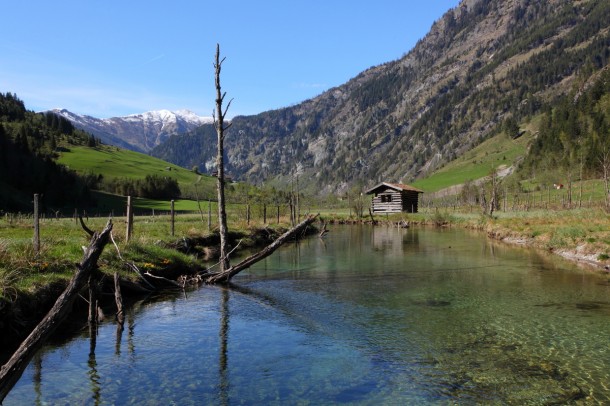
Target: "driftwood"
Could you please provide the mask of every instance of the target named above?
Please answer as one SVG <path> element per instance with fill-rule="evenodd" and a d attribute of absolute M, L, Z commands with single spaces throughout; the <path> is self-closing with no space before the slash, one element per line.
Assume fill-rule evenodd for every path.
<path fill-rule="evenodd" d="M 77 266 L 77 272 L 49 312 L 24 341 L 11 358 L 0 370 L 0 404 L 19 379 L 37 350 L 68 315 L 76 298 L 88 281 L 90 276 L 97 268 L 97 262 L 105 246 L 108 242 L 112 227 L 112 223 L 110 219 L 101 233 L 95 232 L 84 254 L 82 261 Z"/>
<path fill-rule="evenodd" d="M 322 237 L 326 235 L 329 231 L 327 228 L 327 223 L 325 222 L 323 222 L 323 225 L 321 231 L 319 233 L 319 237 Z"/>
<path fill-rule="evenodd" d="M 259 252 L 250 256 L 239 263 L 223 271 L 209 275 L 204 275 L 205 282 L 210 284 L 217 283 L 228 283 L 232 277 L 233 277 L 243 270 L 248 268 L 252 265 L 270 255 L 286 241 L 303 230 L 312 223 L 319 215 L 310 215 L 303 221 L 296 226 L 280 236 L 275 241 Z"/>

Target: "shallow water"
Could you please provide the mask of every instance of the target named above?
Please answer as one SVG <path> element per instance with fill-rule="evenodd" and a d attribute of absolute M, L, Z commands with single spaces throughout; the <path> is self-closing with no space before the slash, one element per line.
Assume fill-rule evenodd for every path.
<path fill-rule="evenodd" d="M 457 230 L 352 227 L 334 227 L 324 240 L 315 238 L 287 246 L 235 279 L 235 288 L 206 287 L 191 292 L 171 295 L 138 303 L 129 310 L 125 331 L 118 333 L 113 323 L 104 323 L 92 341 L 87 331 L 60 346 L 49 346 L 41 350 L 3 404 L 30 404 L 423 404 L 472 403 L 525 404 L 610 402 L 610 351 L 610 289 L 605 278 L 543 253 L 500 245 L 478 234 Z"/>

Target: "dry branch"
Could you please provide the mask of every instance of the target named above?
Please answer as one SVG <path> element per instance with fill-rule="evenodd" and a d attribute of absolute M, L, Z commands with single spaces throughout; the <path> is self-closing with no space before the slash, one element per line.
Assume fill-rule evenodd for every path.
<path fill-rule="evenodd" d="M 81 215 L 79 213 L 78 219 L 79 217 L 80 224 L 84 231 L 91 237 L 94 235 L 94 232 L 86 226 L 83 219 Z"/>
<path fill-rule="evenodd" d="M 232 277 L 233 277 L 243 270 L 248 268 L 254 264 L 270 255 L 286 241 L 303 230 L 312 223 L 319 215 L 310 215 L 303 221 L 296 226 L 280 236 L 276 240 L 261 251 L 248 257 L 239 263 L 223 271 L 207 276 L 205 282 L 210 284 L 217 283 L 228 283 Z"/>
<path fill-rule="evenodd" d="M 50 311 L 23 342 L 10 359 L 0 370 L 0 404 L 19 379 L 35 353 L 51 334 L 55 331 L 58 326 L 69 314 L 73 304 L 79 293 L 86 284 L 90 276 L 97 268 L 97 262 L 105 246 L 108 242 L 112 227 L 112 222 L 110 219 L 101 233 L 94 233 L 81 262 L 77 266 L 77 271 L 64 291 L 57 300 Z"/>

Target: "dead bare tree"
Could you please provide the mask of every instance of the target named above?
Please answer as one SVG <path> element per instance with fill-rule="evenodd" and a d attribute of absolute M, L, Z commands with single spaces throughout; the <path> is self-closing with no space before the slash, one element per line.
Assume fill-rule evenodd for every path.
<path fill-rule="evenodd" d="M 219 222 L 220 244 L 220 266 L 221 272 L 230 268 L 230 264 L 228 254 L 228 240 L 227 236 L 228 232 L 225 202 L 225 186 L 224 163 L 224 144 L 225 132 L 230 128 L 231 123 L 224 125 L 225 117 L 232 101 L 232 98 L 223 110 L 223 102 L 227 92 L 222 94 L 220 80 L 221 68 L 225 58 L 220 59 L 220 47 L 217 43 L 214 66 L 215 70 L 216 104 L 216 109 L 213 113 L 214 124 L 217 134 L 217 156 L 216 160 L 217 168 L 217 188 L 218 200 Z"/>
<path fill-rule="evenodd" d="M 605 202 L 606 208 L 610 208 L 610 148 L 607 146 L 603 146 L 600 150 L 598 154 L 598 160 L 601 166 L 603 176 L 604 184 Z"/>

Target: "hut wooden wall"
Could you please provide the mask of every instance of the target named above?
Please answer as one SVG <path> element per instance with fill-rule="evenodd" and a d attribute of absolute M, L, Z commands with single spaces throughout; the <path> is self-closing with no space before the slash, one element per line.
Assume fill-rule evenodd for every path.
<path fill-rule="evenodd" d="M 406 212 L 413 213 L 418 213 L 418 199 L 419 193 L 412 191 L 402 191 L 402 210 Z"/>
<path fill-rule="evenodd" d="M 401 192 L 389 189 L 379 193 L 373 198 L 372 203 L 374 213 L 394 213 L 401 212 L 403 209 L 402 196 Z M 383 196 L 391 196 L 391 202 L 383 202 Z"/>
<path fill-rule="evenodd" d="M 405 212 L 416 213 L 418 210 L 418 193 L 410 191 L 396 191 L 392 189 L 389 189 L 378 193 L 372 200 L 372 211 L 375 213 L 394 213 Z M 384 202 L 382 196 L 391 196 L 391 202 Z"/>

